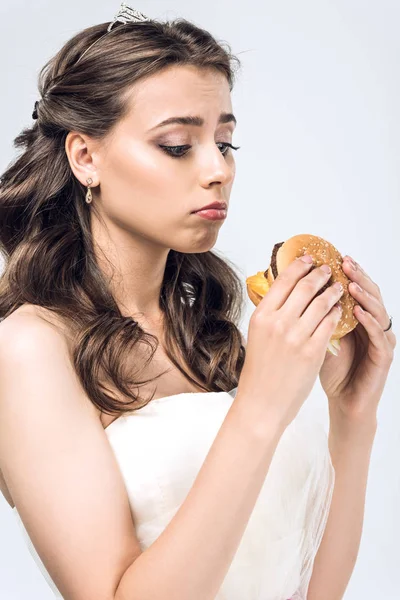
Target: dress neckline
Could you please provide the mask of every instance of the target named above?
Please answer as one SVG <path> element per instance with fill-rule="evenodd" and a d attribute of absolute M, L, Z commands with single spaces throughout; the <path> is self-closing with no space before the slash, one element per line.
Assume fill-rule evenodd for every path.
<path fill-rule="evenodd" d="M 159 398 L 152 399 L 149 403 L 142 407 L 136 410 L 142 410 L 140 409 L 145 408 L 153 403 L 168 400 L 185 395 L 196 395 L 219 394 L 228 394 L 232 396 L 232 393 L 238 388 L 234 388 L 230 391 L 219 391 L 215 392 L 213 391 L 203 392 L 199 391 L 193 392 L 182 392 Z M 106 427 L 105 426 L 104 431 L 110 430 L 108 429 L 123 417 L 133 416 L 136 413 L 131 413 L 129 414 L 123 414 L 119 416 Z"/>

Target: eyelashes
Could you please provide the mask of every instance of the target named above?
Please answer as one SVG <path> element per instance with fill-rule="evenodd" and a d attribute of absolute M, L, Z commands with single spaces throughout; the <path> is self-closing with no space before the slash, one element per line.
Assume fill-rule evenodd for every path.
<path fill-rule="evenodd" d="M 186 155 L 191 146 L 187 145 L 169 146 L 159 144 L 159 147 L 167 154 L 172 157 L 176 158 L 180 158 Z M 216 143 L 225 147 L 225 151 L 220 151 L 225 157 L 230 149 L 237 150 L 241 147 L 236 147 L 229 143 L 223 142 Z M 185 152 L 181 152 L 182 150 L 186 150 Z"/>

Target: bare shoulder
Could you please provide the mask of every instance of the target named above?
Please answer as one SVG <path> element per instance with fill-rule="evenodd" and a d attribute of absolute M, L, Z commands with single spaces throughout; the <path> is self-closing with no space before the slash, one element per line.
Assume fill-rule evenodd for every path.
<path fill-rule="evenodd" d="M 55 312 L 40 306 L 31 304 L 23 304 L 12 313 L 0 322 L 0 336 L 6 337 L 14 333 L 21 334 L 25 331 L 28 333 L 34 331 L 43 333 L 52 331 L 59 336 L 59 338 L 66 342 L 72 337 L 61 318 Z"/>
<path fill-rule="evenodd" d="M 39 363 L 45 362 L 48 369 L 53 362 L 61 356 L 70 372 L 74 372 L 72 361 L 72 345 L 73 337 L 63 321 L 56 313 L 43 307 L 31 304 L 24 304 L 0 322 L 0 360 L 4 368 L 8 366 L 16 369 L 27 360 Z M 87 404 L 96 416 L 100 418 L 100 412 L 87 397 Z"/>

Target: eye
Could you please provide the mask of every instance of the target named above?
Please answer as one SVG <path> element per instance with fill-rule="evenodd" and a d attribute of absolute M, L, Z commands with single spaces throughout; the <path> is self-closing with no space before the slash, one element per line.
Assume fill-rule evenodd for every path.
<path fill-rule="evenodd" d="M 159 145 L 160 148 L 170 156 L 177 158 L 185 156 L 188 153 L 183 151 L 186 149 L 190 149 L 191 146 L 187 145 L 173 146 Z M 241 147 L 236 147 L 229 143 L 223 142 L 219 142 L 216 144 L 224 146 L 224 151 L 220 150 L 224 156 L 227 154 L 229 148 L 236 150 Z"/>
<path fill-rule="evenodd" d="M 229 143 L 222 142 L 218 142 L 218 144 L 223 144 L 221 145 L 225 147 L 225 151 L 221 153 L 224 155 L 227 154 L 227 153 L 229 149 L 230 148 L 234 150 L 237 150 L 241 147 L 236 147 Z"/>
<path fill-rule="evenodd" d="M 191 148 L 187 145 L 173 146 L 159 145 L 160 148 L 166 153 L 170 156 L 178 158 L 183 156 L 187 153 L 183 153 L 180 151 Z"/>

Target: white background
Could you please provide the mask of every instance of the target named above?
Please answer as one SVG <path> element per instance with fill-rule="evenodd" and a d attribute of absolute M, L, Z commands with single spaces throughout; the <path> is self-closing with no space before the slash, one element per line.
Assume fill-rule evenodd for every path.
<path fill-rule="evenodd" d="M 182 16 L 209 30 L 217 38 L 228 42 L 243 64 L 231 101 L 238 123 L 233 142 L 242 147 L 235 155 L 237 171 L 228 214 L 215 247 L 236 264 L 243 281 L 248 276 L 268 267 L 273 245 L 301 232 L 325 237 L 343 254 L 353 256 L 380 287 L 396 336 L 400 321 L 398 276 L 400 165 L 400 100 L 399 37 L 400 3 L 396 0 L 355 1 L 304 0 L 236 3 L 227 0 L 194 2 L 170 1 L 128 3 L 153 18 L 167 19 Z M 0 143 L 0 170 L 4 170 L 15 154 L 12 141 L 23 127 L 30 125 L 34 101 L 39 98 L 35 81 L 41 67 L 73 34 L 87 26 L 111 20 L 119 7 L 119 1 L 58 2 L 47 0 L 29 2 L 1 0 L 0 9 L 1 138 Z M 398 583 L 400 524 L 400 455 L 399 360 L 396 354 L 378 412 L 379 425 L 371 458 L 363 533 L 358 559 L 344 600 L 399 600 L 400 594 Z M 9 600 L 50 600 L 53 596 L 27 550 L 9 505 L 0 497 L 0 597 Z M 325 396 L 318 380 L 304 408 L 315 412 L 328 426 L 328 414 Z M 247 335 L 248 320 L 254 308 L 249 299 L 240 329 Z"/>

